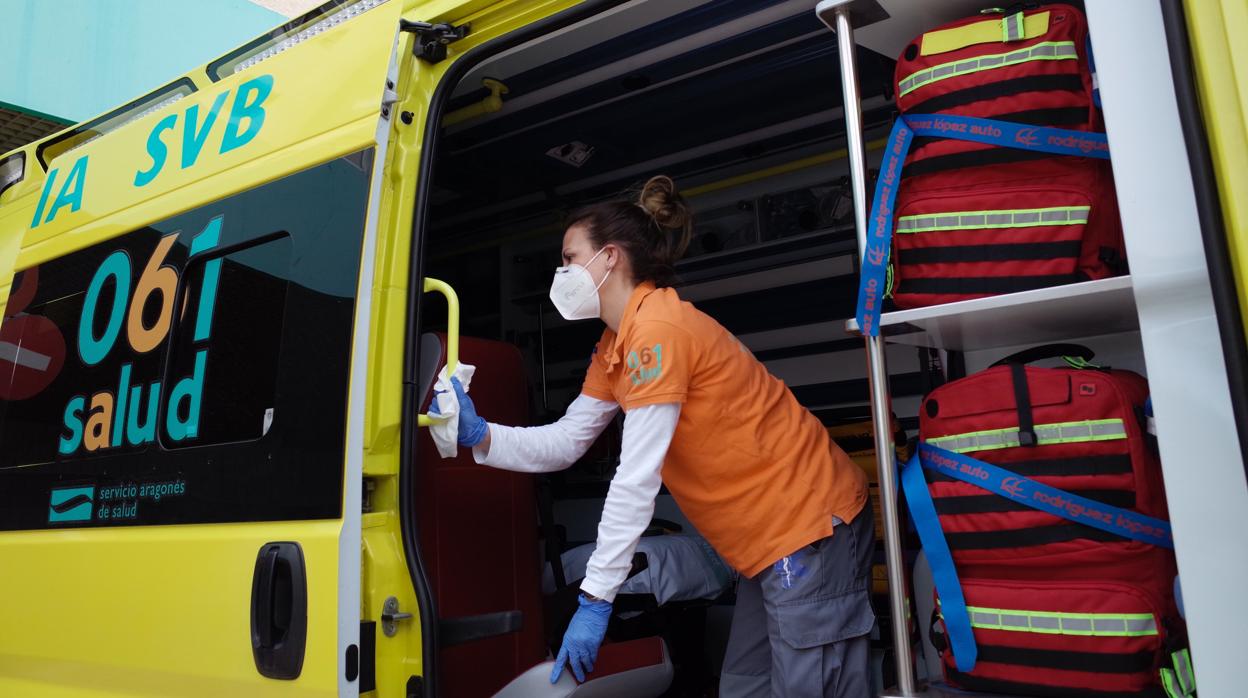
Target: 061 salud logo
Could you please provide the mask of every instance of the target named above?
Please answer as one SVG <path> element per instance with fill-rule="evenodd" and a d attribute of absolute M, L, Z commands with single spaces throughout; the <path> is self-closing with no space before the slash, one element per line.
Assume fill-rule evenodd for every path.
<path fill-rule="evenodd" d="M 644 348 L 639 352 L 635 350 L 630 352 L 627 358 L 627 364 L 630 369 L 628 375 L 630 380 L 634 386 L 639 386 L 653 381 L 660 377 L 662 372 L 662 344 L 656 344 L 652 348 L 648 347 Z"/>

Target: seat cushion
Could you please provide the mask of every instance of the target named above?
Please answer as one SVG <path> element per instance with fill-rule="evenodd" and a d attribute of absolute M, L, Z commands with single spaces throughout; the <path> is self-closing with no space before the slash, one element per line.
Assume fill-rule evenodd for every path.
<path fill-rule="evenodd" d="M 577 684 L 570 671 L 565 670 L 557 684 L 551 685 L 549 679 L 555 665 L 550 661 L 542 662 L 522 674 L 496 694 L 496 698 L 655 698 L 665 692 L 672 682 L 673 668 L 665 644 L 658 636 L 626 642 L 606 644 L 601 647 L 594 671 L 589 674 L 585 683 Z"/>

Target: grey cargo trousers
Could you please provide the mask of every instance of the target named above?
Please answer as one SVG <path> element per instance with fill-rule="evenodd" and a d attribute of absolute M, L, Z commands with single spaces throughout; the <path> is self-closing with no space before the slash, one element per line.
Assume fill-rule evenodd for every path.
<path fill-rule="evenodd" d="M 869 698 L 869 635 L 875 620 L 869 598 L 871 559 L 874 546 L 874 520 L 870 501 L 850 524 L 837 523 L 833 535 L 792 553 L 751 579 L 740 579 L 720 686 L 720 698 L 774 697 L 783 698 Z"/>

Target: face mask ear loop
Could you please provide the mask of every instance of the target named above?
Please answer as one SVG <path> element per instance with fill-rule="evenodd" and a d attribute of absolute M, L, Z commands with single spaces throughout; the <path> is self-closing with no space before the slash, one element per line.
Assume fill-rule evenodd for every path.
<path fill-rule="evenodd" d="M 608 267 L 605 274 L 603 278 L 595 287 L 595 292 L 599 291 L 602 285 L 604 285 L 611 272 L 613 269 L 610 267 Z M 597 253 L 600 254 L 605 250 L 605 246 Z M 595 259 L 596 259 L 598 255 L 595 255 Z M 593 261 L 591 258 L 591 263 Z"/>
<path fill-rule="evenodd" d="M 588 267 L 605 251 L 605 245 L 587 262 L 581 267 L 588 271 Z"/>

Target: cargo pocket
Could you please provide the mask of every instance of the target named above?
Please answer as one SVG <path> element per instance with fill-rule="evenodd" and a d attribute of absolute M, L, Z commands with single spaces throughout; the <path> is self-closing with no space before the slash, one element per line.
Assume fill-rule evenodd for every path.
<path fill-rule="evenodd" d="M 864 584 L 863 588 L 784 603 L 777 607 L 777 621 L 782 639 L 795 649 L 806 649 L 834 643 L 864 635 L 870 632 L 875 622 L 875 617 L 869 602 L 868 591 Z"/>

